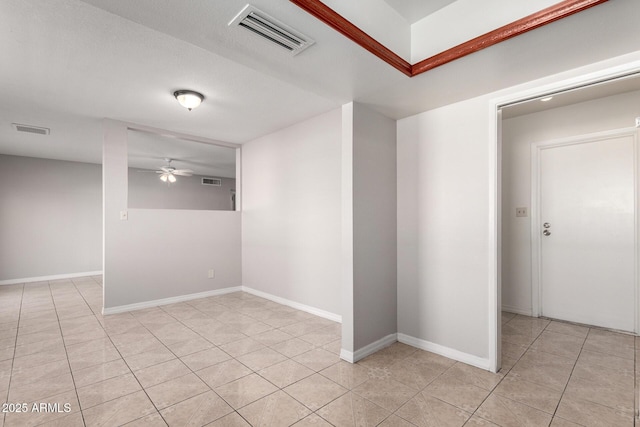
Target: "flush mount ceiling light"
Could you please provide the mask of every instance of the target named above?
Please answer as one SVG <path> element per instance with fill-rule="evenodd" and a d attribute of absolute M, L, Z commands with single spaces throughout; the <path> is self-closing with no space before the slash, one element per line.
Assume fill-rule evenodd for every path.
<path fill-rule="evenodd" d="M 553 99 L 553 96 L 547 96 L 549 97 L 542 98 L 539 100 L 543 102 L 547 102 Z"/>
<path fill-rule="evenodd" d="M 204 99 L 203 95 L 197 92 L 189 90 L 178 90 L 174 92 L 174 96 L 182 106 L 186 108 L 190 111 L 194 108 L 198 107 Z"/>

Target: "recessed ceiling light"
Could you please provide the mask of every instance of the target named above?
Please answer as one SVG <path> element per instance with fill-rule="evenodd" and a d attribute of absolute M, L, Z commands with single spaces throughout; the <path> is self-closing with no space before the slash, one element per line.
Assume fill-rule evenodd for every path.
<path fill-rule="evenodd" d="M 553 99 L 553 96 L 548 96 L 550 97 L 541 98 L 540 101 L 545 102 L 547 102 Z"/>
<path fill-rule="evenodd" d="M 186 108 L 190 111 L 194 108 L 198 107 L 204 99 L 203 95 L 197 92 L 189 90 L 178 90 L 174 92 L 174 96 L 182 106 Z"/>

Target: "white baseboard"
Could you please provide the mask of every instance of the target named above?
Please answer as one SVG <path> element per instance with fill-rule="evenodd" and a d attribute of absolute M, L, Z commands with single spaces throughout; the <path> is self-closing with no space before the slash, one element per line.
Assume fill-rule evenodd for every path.
<path fill-rule="evenodd" d="M 245 286 L 242 286 L 242 291 L 267 299 L 271 301 L 297 309 L 341 324 L 343 316 L 313 307 L 289 300 Z"/>
<path fill-rule="evenodd" d="M 226 294 L 234 292 L 238 292 L 242 290 L 242 287 L 238 286 L 236 287 L 232 287 L 209 291 L 184 295 L 149 301 L 113 307 L 105 308 L 102 311 L 104 315 L 114 314 L 165 305 L 201 298 Z"/>
<path fill-rule="evenodd" d="M 523 309 L 505 305 L 502 306 L 502 311 L 503 311 L 511 313 L 518 314 L 531 317 L 533 316 L 532 311 L 531 309 Z"/>
<path fill-rule="evenodd" d="M 0 280 L 0 285 L 8 285 L 28 283 L 47 281 L 76 278 L 80 277 L 84 277 L 101 275 L 104 273 L 101 271 L 94 271 L 90 272 L 85 272 L 53 275 L 25 278 L 5 280 Z"/>
<path fill-rule="evenodd" d="M 353 352 L 342 349 L 340 354 L 340 358 L 350 363 L 354 363 L 384 348 L 389 346 L 397 341 L 397 334 L 393 333 L 386 336 Z"/>
<path fill-rule="evenodd" d="M 417 338 L 399 333 L 397 335 L 397 340 L 402 343 L 437 354 L 486 370 L 490 370 L 490 363 L 489 359 L 483 358 L 459 351 L 454 349 Z"/>

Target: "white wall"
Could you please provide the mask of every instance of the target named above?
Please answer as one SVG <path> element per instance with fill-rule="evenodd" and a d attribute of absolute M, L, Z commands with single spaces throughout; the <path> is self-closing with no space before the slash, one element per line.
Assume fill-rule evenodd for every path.
<path fill-rule="evenodd" d="M 530 217 L 515 218 L 515 207 L 531 207 L 531 153 L 530 148 L 533 143 L 633 126 L 635 117 L 640 116 L 640 91 L 625 94 L 617 95 L 504 120 L 503 125 L 503 163 L 502 215 L 503 220 L 502 305 L 505 310 L 530 314 L 532 309 L 531 268 L 531 226 Z"/>
<path fill-rule="evenodd" d="M 121 306 L 186 295 L 217 290 L 241 285 L 241 221 L 239 212 L 222 211 L 169 210 L 128 209 L 128 221 L 120 221 L 120 212 L 127 209 L 127 130 L 125 125 L 119 122 L 104 120 L 103 166 L 104 226 L 104 276 L 105 310 L 109 311 Z M 215 269 L 215 278 L 207 279 L 208 269 Z"/>
<path fill-rule="evenodd" d="M 221 186 L 202 185 L 202 176 L 198 175 L 177 177 L 176 183 L 167 184 L 161 181 L 158 175 L 151 171 L 134 168 L 129 168 L 128 181 L 128 208 L 153 209 L 180 209 L 203 210 L 232 210 L 231 195 L 231 190 L 235 190 L 235 179 L 221 178 Z"/>
<path fill-rule="evenodd" d="M 340 280 L 341 258 L 341 111 L 337 109 L 245 144 L 242 148 L 242 259 L 243 285 L 257 290 L 338 315 L 342 313 Z"/>
<path fill-rule="evenodd" d="M 488 339 L 487 282 L 489 262 L 488 244 L 489 184 L 487 176 L 489 166 L 486 136 L 490 130 L 486 115 L 488 98 L 483 97 L 470 100 L 423 113 L 398 121 L 398 332 L 410 337 L 458 351 L 483 359 L 488 357 Z"/>
<path fill-rule="evenodd" d="M 498 315 L 496 217 L 497 196 L 496 105 L 533 97 L 607 77 L 640 69 L 640 51 L 550 76 L 513 87 L 418 114 L 398 121 L 398 326 L 400 339 L 486 369 L 495 369 L 497 344 L 496 337 Z"/>
<path fill-rule="evenodd" d="M 353 103 L 352 177 L 353 217 L 353 295 L 354 342 L 353 346 L 355 351 L 397 332 L 397 232 L 396 209 L 396 121 L 383 116 L 358 103 Z"/>
<path fill-rule="evenodd" d="M 101 184 L 101 165 L 15 156 L 0 155 L 0 281 L 89 272 L 102 271 L 101 222 L 102 217 Z"/>

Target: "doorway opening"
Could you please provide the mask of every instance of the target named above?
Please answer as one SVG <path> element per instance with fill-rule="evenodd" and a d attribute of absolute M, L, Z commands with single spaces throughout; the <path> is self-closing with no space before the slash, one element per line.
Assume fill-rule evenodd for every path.
<path fill-rule="evenodd" d="M 637 171 L 638 159 L 636 118 L 640 115 L 640 73 L 634 70 L 585 83 L 576 83 L 561 89 L 542 91 L 534 96 L 528 96 L 496 103 L 496 185 L 496 296 L 497 308 L 495 329 L 496 371 L 501 367 L 503 324 L 516 316 L 534 318 L 545 317 L 623 330 L 636 333 L 640 330 L 638 315 L 638 232 L 637 197 L 639 188 Z M 568 172 L 562 165 L 580 165 L 585 156 L 592 156 L 595 165 L 600 165 L 613 155 L 606 151 L 614 145 L 612 141 L 620 138 L 621 151 L 617 154 L 621 162 L 608 171 L 600 171 L 606 178 L 616 174 L 611 171 L 625 170 L 625 193 L 617 184 L 600 182 L 605 191 L 585 203 L 599 203 L 625 217 L 626 230 L 620 234 L 599 222 L 597 214 L 590 222 L 583 217 L 586 207 L 569 208 L 576 198 L 576 192 L 572 190 L 582 178 L 565 188 L 566 194 L 556 194 L 557 200 L 567 202 L 567 224 L 585 223 L 585 229 L 569 238 L 565 235 L 569 228 L 545 219 L 550 202 L 540 193 L 553 194 L 557 185 L 546 183 L 539 173 L 551 163 L 558 162 L 558 174 L 565 179 Z M 601 277 L 591 282 L 592 290 L 585 290 L 583 282 L 599 258 L 574 258 L 575 252 L 588 252 L 580 242 L 580 237 L 592 242 L 599 239 L 609 243 L 624 240 L 624 278 L 616 277 L 613 269 L 600 271 Z M 614 295 L 623 308 L 625 322 L 602 321 L 592 314 L 601 315 L 603 299 L 597 295 L 595 284 L 610 278 L 602 295 Z M 573 279 L 571 285 L 559 291 L 552 287 L 554 278 L 546 276 L 555 269 L 566 270 L 568 260 L 578 263 L 567 269 L 574 272 L 559 280 L 564 284 Z M 570 299 L 572 295 L 585 297 L 578 307 L 594 306 L 587 317 L 577 316 L 573 307 L 566 308 L 581 298 Z M 610 247 L 604 253 L 616 260 L 617 250 Z M 587 167 L 586 177 L 595 177 L 593 167 Z M 574 147 L 573 153 L 571 149 L 554 151 L 554 147 Z M 561 245 L 547 247 L 552 242 Z M 511 333 L 508 326 L 504 333 Z"/>

